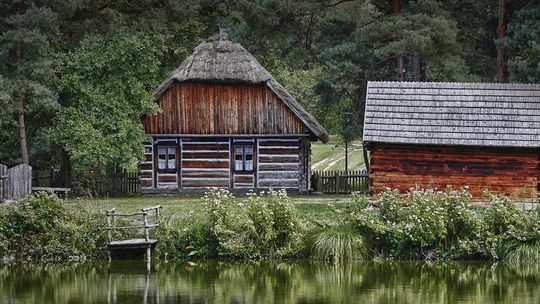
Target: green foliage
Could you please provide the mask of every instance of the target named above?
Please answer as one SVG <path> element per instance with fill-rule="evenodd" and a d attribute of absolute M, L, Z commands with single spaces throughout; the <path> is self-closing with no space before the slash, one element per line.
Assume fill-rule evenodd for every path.
<path fill-rule="evenodd" d="M 378 201 L 379 208 L 365 207 L 365 202 L 354 202 L 348 209 L 349 218 L 371 245 L 374 254 L 379 254 L 393 258 L 472 258 L 498 258 L 497 248 L 503 241 L 514 240 L 525 240 L 532 235 L 538 235 L 537 219 L 519 210 L 508 197 L 490 196 L 490 207 L 483 210 L 470 210 L 471 197 L 466 190 L 457 191 L 450 189 L 443 191 L 411 189 L 405 196 L 396 191 L 387 190 L 382 193 Z"/>
<path fill-rule="evenodd" d="M 102 245 L 104 241 L 104 231 L 100 229 L 103 225 L 95 215 L 89 214 L 82 210 L 75 215 L 65 208 L 62 201 L 55 195 L 47 193 L 37 193 L 7 208 L 0 216 L 0 253 L 9 260 L 23 261 L 28 260 L 78 260 L 83 258 L 99 256 L 102 252 Z"/>
<path fill-rule="evenodd" d="M 46 6 L 32 4 L 27 7 L 22 4 L 17 13 L 17 2 L 3 4 L 0 8 L 0 107 L 2 111 L 0 117 L 0 161 L 10 164 L 20 163 L 20 153 L 18 141 L 18 126 L 17 119 L 19 98 L 23 100 L 26 120 L 26 133 L 32 165 L 40 165 L 51 160 L 51 155 L 47 152 L 51 145 L 45 134 L 50 127 L 50 122 L 58 107 L 57 96 L 54 86 L 56 77 L 54 71 L 50 42 L 59 34 L 58 23 L 58 15 Z"/>
<path fill-rule="evenodd" d="M 127 167 L 140 158 L 143 152 L 142 143 L 145 139 L 139 117 L 156 111 L 157 107 L 153 101 L 152 90 L 159 81 L 158 73 L 159 57 L 162 51 L 161 43 L 144 34 L 134 35 L 120 32 L 113 36 L 105 37 L 99 35 L 89 36 L 82 41 L 80 47 L 62 56 L 59 61 L 59 69 L 63 76 L 59 84 L 69 101 L 58 114 L 51 137 L 68 152 L 76 170 L 80 172 L 94 171 L 100 173 L 107 168 Z"/>
<path fill-rule="evenodd" d="M 302 227 L 295 209 L 285 191 L 276 191 L 270 190 L 259 195 L 252 193 L 244 200 L 238 203 L 230 192 L 220 189 L 212 189 L 205 194 L 203 199 L 211 224 L 211 229 L 217 244 L 217 255 L 225 257 L 241 257 L 248 258 L 295 255 L 300 249 L 299 245 Z"/>
<path fill-rule="evenodd" d="M 508 35 L 504 43 L 512 50 L 508 65 L 510 74 L 513 81 L 529 83 L 536 83 L 540 82 L 540 21 L 540 1 L 533 0 L 521 10 L 517 12 L 515 16 L 508 26 Z"/>
<path fill-rule="evenodd" d="M 536 264 L 540 263 L 540 233 L 539 236 L 535 239 L 530 240 L 526 242 L 513 240 L 506 243 L 503 247 L 503 255 L 502 257 L 504 261 L 512 265 Z"/>
<path fill-rule="evenodd" d="M 196 214 L 191 213 L 190 216 L 191 220 L 188 222 L 182 221 L 178 221 L 174 216 L 170 216 L 162 220 L 156 232 L 156 236 L 158 236 L 159 242 L 156 248 L 156 256 L 166 260 L 169 259 L 177 259 L 197 257 L 212 257 L 216 256 L 215 249 L 217 245 L 215 241 L 210 222 L 206 215 Z"/>
<path fill-rule="evenodd" d="M 318 259 L 326 260 L 330 260 L 335 263 L 356 260 L 365 258 L 367 250 L 365 242 L 362 236 L 351 225 L 341 225 L 329 228 L 316 233 L 313 239 L 311 247 L 311 256 Z"/>

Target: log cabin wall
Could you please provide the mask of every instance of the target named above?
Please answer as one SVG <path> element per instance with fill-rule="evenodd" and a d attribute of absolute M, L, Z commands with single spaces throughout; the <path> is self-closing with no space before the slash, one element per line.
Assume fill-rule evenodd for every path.
<path fill-rule="evenodd" d="M 228 137 L 155 137 L 152 143 L 145 144 L 147 151 L 145 161 L 140 162 L 139 167 L 141 182 L 141 188 L 144 193 L 178 192 L 194 190 L 203 190 L 209 187 L 240 189 L 285 189 L 302 192 L 308 190 L 310 169 L 310 141 L 306 138 L 284 137 L 252 138 L 244 137 L 240 138 Z M 241 147 L 243 155 L 238 163 L 236 150 Z"/>
<path fill-rule="evenodd" d="M 143 124 L 146 134 L 181 134 L 185 135 L 194 134 L 222 134 L 226 135 L 243 134 L 304 134 L 308 131 L 305 126 L 283 102 L 265 84 L 251 85 L 184 82 L 176 82 L 159 98 L 159 105 L 162 111 L 155 115 L 149 115 L 143 118 Z"/>
<path fill-rule="evenodd" d="M 140 161 L 139 164 L 140 186 L 142 188 L 154 188 L 154 174 L 153 155 L 154 151 L 153 150 L 153 143 L 145 143 L 144 146 L 145 152 L 144 156 L 144 160 Z"/>
<path fill-rule="evenodd" d="M 285 138 L 275 138 L 271 139 L 258 139 L 257 184 L 257 188 L 273 188 L 277 189 L 286 188 L 293 188 L 300 189 L 300 183 L 301 177 L 304 173 L 301 166 L 301 162 L 300 139 L 296 138 L 291 139 Z"/>
<path fill-rule="evenodd" d="M 230 158 L 230 152 L 231 146 L 229 138 L 180 138 L 181 148 L 181 168 L 180 166 L 181 177 L 179 187 L 183 189 L 194 189 L 211 187 L 230 188 L 231 165 Z"/>
<path fill-rule="evenodd" d="M 455 189 L 468 186 L 471 194 L 476 198 L 482 198 L 485 190 L 496 194 L 521 195 L 528 197 L 538 195 L 539 191 L 540 165 L 539 150 L 535 149 L 439 146 L 407 145 L 380 143 L 370 143 L 368 147 L 370 154 L 370 174 L 371 184 L 370 191 L 374 194 L 381 192 L 386 187 L 399 190 L 403 192 L 415 187 L 445 189 L 448 184 Z"/>

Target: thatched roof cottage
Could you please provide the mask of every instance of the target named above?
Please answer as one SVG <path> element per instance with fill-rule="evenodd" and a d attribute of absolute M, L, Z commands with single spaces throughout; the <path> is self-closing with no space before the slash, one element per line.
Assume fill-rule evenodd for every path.
<path fill-rule="evenodd" d="M 277 82 L 267 70 L 242 46 L 230 40 L 226 34 L 222 32 L 201 43 L 188 58 L 161 83 L 154 93 L 162 112 L 144 117 L 143 124 L 146 134 L 152 139 L 146 146 L 146 159 L 139 165 L 143 192 L 154 193 L 185 191 L 217 187 L 237 189 L 284 188 L 302 192 L 308 190 L 310 174 L 310 141 L 320 140 L 324 142 L 328 141 L 328 134 L 315 118 L 303 108 L 301 104 Z"/>

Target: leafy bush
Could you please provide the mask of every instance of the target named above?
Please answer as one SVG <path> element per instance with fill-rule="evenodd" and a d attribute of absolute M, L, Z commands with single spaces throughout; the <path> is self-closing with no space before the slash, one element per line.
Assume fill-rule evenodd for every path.
<path fill-rule="evenodd" d="M 352 221 L 375 253 L 392 258 L 423 258 L 427 259 L 438 258 L 497 258 L 496 247 L 504 240 L 522 240 L 533 234 L 535 219 L 518 209 L 508 197 L 488 196 L 491 201 L 491 207 L 484 210 L 474 210 L 469 207 L 471 200 L 470 194 L 464 189 L 457 191 L 449 188 L 444 191 L 413 189 L 404 195 L 389 189 L 380 194 L 377 208 L 370 207 L 363 201 L 353 199 L 353 203 L 348 208 L 348 220 Z"/>
<path fill-rule="evenodd" d="M 248 258 L 278 256 L 288 256 L 296 254 L 300 249 L 300 234 L 302 227 L 295 209 L 285 191 L 273 191 L 263 192 L 259 195 L 250 192 L 245 199 L 240 202 L 227 190 L 219 189 L 210 189 L 203 198 L 210 222 L 211 229 L 217 245 L 216 251 L 219 256 L 230 257 L 241 257 Z"/>
<path fill-rule="evenodd" d="M 193 257 L 212 257 L 216 255 L 215 250 L 216 246 L 211 229 L 210 221 L 206 215 L 200 215 L 190 214 L 190 221 L 180 221 L 174 216 L 163 218 L 156 232 L 159 237 L 159 241 L 156 248 L 156 256 L 166 259 L 175 259 Z"/>
<path fill-rule="evenodd" d="M 0 218 L 0 229 L 2 236 L 0 240 L 3 251 L 3 255 L 9 259 L 24 260 L 66 260 L 79 259 L 99 255 L 101 248 L 100 244 L 104 243 L 104 232 L 98 228 L 103 226 L 96 223 L 98 219 L 82 210 L 75 215 L 63 206 L 63 202 L 54 194 L 46 193 L 37 193 L 7 208 Z"/>

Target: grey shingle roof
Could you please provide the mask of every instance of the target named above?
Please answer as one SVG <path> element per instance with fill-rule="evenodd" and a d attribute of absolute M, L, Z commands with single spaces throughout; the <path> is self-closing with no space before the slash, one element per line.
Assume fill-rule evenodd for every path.
<path fill-rule="evenodd" d="M 536 148 L 540 147 L 540 84 L 445 83 L 427 82 L 368 82 L 363 140 L 367 142 L 418 144 L 484 146 L 517 147 L 527 147 Z"/>

